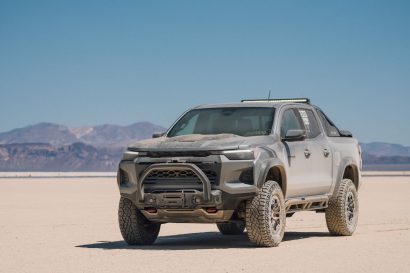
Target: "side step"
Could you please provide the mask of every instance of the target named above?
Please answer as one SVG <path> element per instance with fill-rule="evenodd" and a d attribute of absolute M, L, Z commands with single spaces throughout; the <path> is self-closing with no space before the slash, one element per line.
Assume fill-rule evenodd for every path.
<path fill-rule="evenodd" d="M 311 196 L 296 198 L 291 198 L 287 200 L 286 200 L 285 204 L 286 208 L 286 213 L 288 214 L 293 213 L 298 211 L 313 210 L 318 210 L 327 208 L 328 204 L 329 197 L 324 195 L 321 195 L 317 196 Z"/>

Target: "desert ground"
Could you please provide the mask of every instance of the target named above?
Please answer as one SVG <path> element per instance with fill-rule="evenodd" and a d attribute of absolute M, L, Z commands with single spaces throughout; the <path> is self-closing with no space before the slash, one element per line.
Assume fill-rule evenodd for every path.
<path fill-rule="evenodd" d="M 74 178 L 0 178 L 0 273 L 26 272 L 186 272 L 410 272 L 410 176 L 368 176 L 363 178 L 363 183 L 359 192 L 360 204 L 360 215 L 358 229 L 352 237 L 333 237 L 328 234 L 324 214 L 309 212 L 296 214 L 287 220 L 287 231 L 283 242 L 276 248 L 257 248 L 251 245 L 246 236 L 224 236 L 219 234 L 214 224 L 164 224 L 155 246 L 131 247 L 123 243 L 117 222 L 117 209 L 119 196 L 115 178 L 88 177 Z"/>

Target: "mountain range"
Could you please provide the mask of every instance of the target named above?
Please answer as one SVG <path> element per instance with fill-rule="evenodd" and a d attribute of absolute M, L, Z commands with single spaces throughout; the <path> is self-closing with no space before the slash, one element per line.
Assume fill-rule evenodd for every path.
<path fill-rule="evenodd" d="M 20 128 L 5 132 L 0 134 L 0 171 L 115 171 L 123 151 L 129 144 L 142 139 L 150 138 L 154 132 L 164 132 L 166 129 L 160 126 L 147 122 L 139 122 L 126 126 L 107 124 L 90 127 L 84 127 L 72 128 L 58 124 L 48 123 L 41 123 Z"/>
<path fill-rule="evenodd" d="M 80 127 L 74 128 L 52 123 L 41 123 L 0 133 L 0 171 L 115 171 L 124 149 L 133 142 L 151 137 L 153 133 L 162 132 L 167 129 L 149 122 L 138 122 L 127 126 L 107 124 L 90 127 Z M 410 147 L 382 142 L 372 142 L 370 143 L 361 143 L 364 170 L 410 170 Z"/>
<path fill-rule="evenodd" d="M 410 170 L 410 148 L 399 144 L 395 144 L 382 142 L 373 142 L 369 143 L 360 143 L 362 150 L 362 157 L 364 170 L 394 171 L 403 171 Z"/>
<path fill-rule="evenodd" d="M 92 127 L 83 127 L 71 128 L 62 125 L 50 123 L 41 123 L 20 128 L 9 131 L 8 132 L 0 133 L 0 144 L 21 143 L 47 143 L 56 146 L 80 142 L 94 146 L 117 147 L 122 147 L 126 146 L 134 141 L 147 138 L 150 138 L 153 132 L 161 132 L 166 129 L 162 127 L 148 122 L 139 122 L 126 126 L 107 124 L 100 125 Z"/>

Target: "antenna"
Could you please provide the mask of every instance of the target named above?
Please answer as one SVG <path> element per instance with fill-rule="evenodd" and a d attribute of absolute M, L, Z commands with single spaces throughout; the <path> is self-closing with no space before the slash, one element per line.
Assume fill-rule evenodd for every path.
<path fill-rule="evenodd" d="M 268 102 L 270 100 L 271 92 L 271 90 L 269 90 L 268 98 Z"/>

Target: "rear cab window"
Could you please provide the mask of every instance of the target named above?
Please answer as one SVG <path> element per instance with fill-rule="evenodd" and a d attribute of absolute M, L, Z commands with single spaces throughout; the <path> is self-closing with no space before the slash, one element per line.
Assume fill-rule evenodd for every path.
<path fill-rule="evenodd" d="M 327 136 L 332 137 L 339 137 L 341 136 L 339 131 L 337 127 L 334 124 L 320 109 L 316 109 L 318 115 L 325 130 Z"/>
<path fill-rule="evenodd" d="M 305 127 L 307 139 L 311 139 L 315 138 L 321 134 L 321 131 L 319 127 L 318 122 L 315 116 L 313 111 L 308 109 L 303 108 L 299 108 L 298 110 L 301 118 Z"/>

